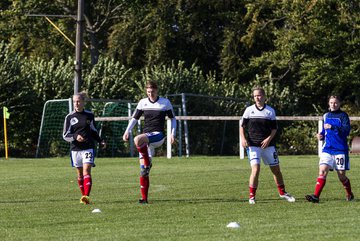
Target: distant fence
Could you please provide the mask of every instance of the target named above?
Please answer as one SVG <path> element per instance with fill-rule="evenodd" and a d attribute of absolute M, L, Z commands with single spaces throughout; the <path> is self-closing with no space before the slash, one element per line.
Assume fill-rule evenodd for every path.
<path fill-rule="evenodd" d="M 240 159 L 244 159 L 245 153 L 244 149 L 241 144 L 240 128 L 240 124 L 241 116 L 178 116 L 175 118 L 179 121 L 202 121 L 206 120 L 213 121 L 239 121 L 239 147 Z M 322 116 L 277 116 L 276 119 L 280 121 L 318 121 L 318 131 L 320 132 L 323 124 L 323 120 Z M 167 158 L 171 159 L 172 155 L 171 138 L 170 139 L 171 131 L 171 121 L 167 119 Z M 132 117 L 98 117 L 94 119 L 97 121 L 127 121 Z M 321 154 L 322 141 L 318 141 L 318 154 Z M 350 121 L 360 121 L 360 117 L 350 117 Z M 186 149 L 186 157 L 189 157 L 189 147 L 187 144 Z M 187 138 L 188 133 L 185 133 L 185 138 Z M 189 143 L 186 140 L 185 143 Z M 181 143 L 181 141 L 178 142 Z"/>

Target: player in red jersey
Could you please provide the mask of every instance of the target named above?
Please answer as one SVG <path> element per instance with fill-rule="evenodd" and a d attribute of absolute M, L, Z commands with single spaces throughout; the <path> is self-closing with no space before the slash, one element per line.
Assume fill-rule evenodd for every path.
<path fill-rule="evenodd" d="M 150 181 L 149 177 L 150 171 L 152 165 L 151 161 L 154 154 L 154 149 L 161 146 L 164 142 L 165 136 L 164 132 L 165 118 L 167 115 L 171 120 L 171 143 L 174 143 L 176 131 L 176 120 L 172 105 L 168 99 L 158 96 L 158 88 L 156 83 L 150 80 L 146 85 L 146 90 L 147 98 L 141 99 L 138 104 L 134 113 L 123 135 L 123 140 L 128 141 L 129 137 L 129 133 L 136 124 L 142 115 L 144 115 L 144 133 L 137 135 L 134 139 L 136 147 L 139 152 L 140 166 L 140 189 L 142 198 L 138 202 L 144 204 L 148 203 L 148 192 L 150 185 Z"/>

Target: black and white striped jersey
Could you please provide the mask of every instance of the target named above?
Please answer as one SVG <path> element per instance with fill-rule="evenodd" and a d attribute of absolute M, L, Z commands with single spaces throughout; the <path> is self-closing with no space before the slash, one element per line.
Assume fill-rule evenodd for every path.
<path fill-rule="evenodd" d="M 144 114 L 144 133 L 155 132 L 164 132 L 165 118 L 167 116 L 170 118 L 176 118 L 174 113 L 173 108 L 169 100 L 163 97 L 158 97 L 156 101 L 152 102 L 149 98 L 145 98 L 140 100 L 132 117 L 138 120 Z"/>
<path fill-rule="evenodd" d="M 255 104 L 246 108 L 241 121 L 241 126 L 245 128 L 247 135 L 247 140 L 250 146 L 261 146 L 261 142 L 268 137 L 273 129 L 277 129 L 277 126 L 275 110 L 271 107 L 266 105 L 260 110 Z M 271 141 L 269 146 L 275 146 L 275 137 Z"/>

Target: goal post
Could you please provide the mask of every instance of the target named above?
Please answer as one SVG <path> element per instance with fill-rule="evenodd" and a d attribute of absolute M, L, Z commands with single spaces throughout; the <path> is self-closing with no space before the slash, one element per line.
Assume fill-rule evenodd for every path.
<path fill-rule="evenodd" d="M 63 139 L 63 126 L 65 118 L 73 109 L 71 98 L 67 99 L 49 100 L 44 104 L 36 151 L 36 158 L 45 157 L 52 157 L 69 155 L 69 143 Z M 123 121 L 118 122 L 96 121 L 97 128 L 101 137 L 105 139 L 107 143 L 107 148 L 103 150 L 96 148 L 96 156 L 101 157 L 110 157 L 133 156 L 133 142 L 125 143 L 122 140 L 122 136 L 127 126 L 127 122 Z M 87 99 L 85 109 L 89 109 L 94 113 L 95 117 L 106 117 L 113 116 L 127 118 L 131 115 L 132 111 L 131 109 L 132 105 L 129 101 L 123 100 L 95 99 Z"/>

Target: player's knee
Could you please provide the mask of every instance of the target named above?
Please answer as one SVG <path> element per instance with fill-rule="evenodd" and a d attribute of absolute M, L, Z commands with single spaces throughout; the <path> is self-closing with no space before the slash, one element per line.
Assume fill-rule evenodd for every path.
<path fill-rule="evenodd" d="M 144 177 L 148 177 L 149 176 L 151 167 L 147 167 L 141 166 L 140 171 L 140 176 Z"/>
<path fill-rule="evenodd" d="M 139 138 L 140 140 L 139 136 L 136 136 L 134 139 L 134 144 L 137 146 L 139 146 L 139 141 L 140 143 Z"/>
<path fill-rule="evenodd" d="M 134 138 L 134 142 L 136 146 L 140 146 L 147 142 L 147 140 L 146 135 L 142 134 L 140 135 L 139 135 Z"/>
<path fill-rule="evenodd" d="M 347 180 L 348 179 L 344 171 L 338 171 L 338 177 L 341 182 L 343 182 Z"/>
<path fill-rule="evenodd" d="M 323 169 L 320 169 L 319 172 L 319 176 L 326 177 L 328 173 L 328 171 Z"/>

